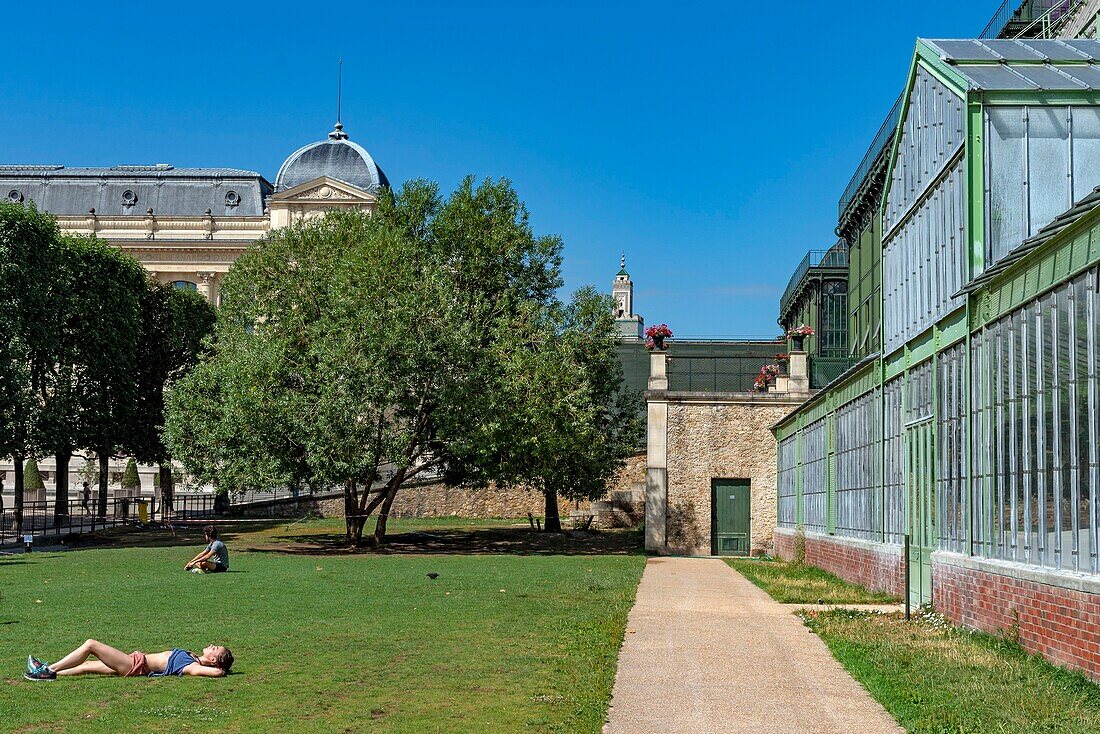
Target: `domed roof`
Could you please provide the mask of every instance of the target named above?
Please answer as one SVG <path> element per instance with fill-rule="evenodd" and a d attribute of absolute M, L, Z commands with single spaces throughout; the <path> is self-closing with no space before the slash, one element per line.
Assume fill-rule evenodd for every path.
<path fill-rule="evenodd" d="M 275 192 L 280 192 L 323 176 L 335 179 L 372 193 L 382 186 L 390 186 L 386 176 L 363 147 L 349 140 L 339 120 L 327 139 L 304 146 L 287 158 L 276 175 Z"/>

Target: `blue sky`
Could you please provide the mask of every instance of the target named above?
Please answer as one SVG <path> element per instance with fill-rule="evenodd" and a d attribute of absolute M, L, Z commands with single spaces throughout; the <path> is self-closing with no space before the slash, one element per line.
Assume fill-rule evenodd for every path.
<path fill-rule="evenodd" d="M 623 250 L 636 286 L 636 308 L 649 323 L 666 321 L 679 336 L 775 336 L 778 298 L 805 250 L 828 247 L 834 239 L 837 200 L 905 79 L 916 37 L 974 37 L 985 25 L 997 3 L 930 0 L 920 3 L 862 0 L 840 3 L 594 2 L 209 3 L 198 0 L 161 9 L 154 3 L 15 3 L 6 8 L 0 58 L 0 162 L 87 165 L 166 162 L 179 166 L 226 166 L 257 170 L 272 181 L 282 160 L 299 146 L 327 135 L 335 119 L 337 59 L 344 58 L 343 122 L 351 137 L 369 150 L 396 186 L 409 178 L 433 178 L 449 191 L 465 174 L 510 178 L 528 205 L 535 231 L 564 237 L 566 289 L 592 283 L 608 291 Z"/>

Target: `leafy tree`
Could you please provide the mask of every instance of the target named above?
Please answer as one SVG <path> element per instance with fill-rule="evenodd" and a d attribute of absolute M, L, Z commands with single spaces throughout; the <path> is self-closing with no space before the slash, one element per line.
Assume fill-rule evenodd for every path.
<path fill-rule="evenodd" d="M 97 455 L 99 467 L 98 508 L 100 515 L 105 515 L 109 479 L 108 468 L 110 458 L 120 453 L 130 441 L 140 413 L 137 375 L 141 365 L 139 354 L 142 324 L 142 301 L 147 289 L 147 274 L 137 260 L 97 241 L 74 243 L 81 258 L 71 262 L 76 269 L 76 278 L 88 284 L 77 288 L 78 299 L 72 304 L 82 327 L 78 342 L 80 349 L 77 359 L 92 379 L 82 381 L 75 424 L 78 430 L 75 445 L 90 449 Z"/>
<path fill-rule="evenodd" d="M 42 396 L 49 346 L 55 342 L 56 321 L 53 308 L 59 285 L 55 277 L 61 250 L 59 231 L 53 218 L 37 211 L 34 207 L 0 202 L 0 333 L 3 337 L 0 341 L 0 456 L 11 456 L 14 464 L 14 512 L 17 532 L 21 525 L 25 482 L 24 460 L 38 453 L 42 446 L 41 420 Z"/>
<path fill-rule="evenodd" d="M 366 519 L 377 515 L 374 542 L 383 542 L 389 513 L 399 489 L 412 478 L 434 471 L 460 486 L 526 485 L 545 495 L 550 528 L 558 528 L 557 497 L 596 497 L 637 442 L 640 426 L 637 407 L 622 390 L 609 300 L 590 289 L 580 291 L 569 305 L 558 303 L 560 240 L 532 235 L 524 207 L 507 181 L 475 185 L 469 178 L 444 202 L 433 185 L 415 182 L 395 195 L 384 194 L 374 215 L 334 211 L 318 221 L 273 232 L 237 261 L 224 283 L 212 353 L 171 389 L 166 427 L 166 441 L 199 482 L 213 482 L 223 491 L 299 485 L 344 487 L 348 543 L 361 544 Z"/>
<path fill-rule="evenodd" d="M 105 514 L 106 460 L 124 440 L 135 402 L 136 390 L 137 335 L 140 325 L 139 295 L 144 287 L 145 273 L 135 259 L 91 237 L 63 237 L 61 243 L 61 257 L 54 277 L 59 285 L 51 305 L 56 328 L 51 331 L 52 340 L 45 349 L 42 416 L 43 446 L 54 454 L 56 462 L 55 518 L 68 513 L 68 470 L 70 459 L 77 448 L 90 448 L 100 457 L 100 514 Z"/>
<path fill-rule="evenodd" d="M 501 356 L 530 347 L 508 327 L 522 309 L 551 304 L 560 281 L 560 240 L 532 235 L 525 209 L 507 181 L 475 183 L 469 178 L 444 202 L 433 184 L 414 182 L 395 195 L 384 192 L 374 216 L 334 211 L 318 221 L 273 232 L 237 261 L 224 282 L 214 351 L 171 390 L 166 441 L 198 481 L 213 481 L 222 489 L 264 489 L 286 485 L 344 486 L 348 542 L 360 544 L 366 520 L 377 513 L 374 541 L 381 544 L 394 497 L 407 480 L 435 470 L 469 485 L 498 479 L 499 470 L 478 463 L 487 455 L 468 449 L 475 428 L 510 410 L 503 396 L 492 393 L 495 372 L 510 363 Z"/>
<path fill-rule="evenodd" d="M 149 279 L 141 297 L 141 325 L 137 346 L 138 354 L 136 404 L 124 449 L 142 463 L 156 463 L 160 465 L 155 484 L 165 508 L 171 509 L 173 502 L 173 476 L 170 453 L 161 438 L 165 419 L 164 394 L 166 386 L 186 373 L 194 364 L 202 348 L 202 341 L 211 334 L 216 318 L 215 308 L 200 294 L 175 288 Z"/>
<path fill-rule="evenodd" d="M 493 454 L 481 458 L 482 466 L 499 467 L 496 482 L 529 487 L 545 496 L 545 530 L 561 531 L 557 498 L 592 501 L 607 492 L 607 482 L 623 467 L 625 457 L 633 452 L 645 429 L 639 404 L 641 397 L 624 389 L 621 363 L 617 356 L 612 299 L 588 286 L 576 292 L 568 305 L 555 304 L 530 312 L 509 328 L 524 333 L 531 348 L 515 350 L 503 357 L 509 361 L 496 373 L 499 381 L 496 390 L 511 408 L 475 438 L 474 445 Z"/>

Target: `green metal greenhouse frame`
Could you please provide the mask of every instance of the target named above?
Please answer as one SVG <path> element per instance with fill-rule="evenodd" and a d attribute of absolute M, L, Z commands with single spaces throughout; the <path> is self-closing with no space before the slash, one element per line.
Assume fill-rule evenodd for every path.
<path fill-rule="evenodd" d="M 1100 262 L 1100 192 L 1073 196 L 1052 223 L 1012 243 L 1008 253 L 991 260 L 991 223 L 1007 231 L 1006 216 L 990 214 L 994 195 L 1011 197 L 998 187 L 1018 138 L 993 139 L 993 117 L 1010 118 L 1023 109 L 1023 189 L 1020 193 L 1025 220 L 1054 196 L 1031 186 L 1032 162 L 1061 139 L 1030 132 L 1028 111 L 1055 119 L 1065 110 L 1069 189 L 1073 192 L 1073 152 L 1092 155 L 1092 137 L 1073 139 L 1073 116 L 1100 111 L 1100 43 L 1091 41 L 918 41 L 887 166 L 885 191 L 875 194 L 879 221 L 894 216 L 877 241 L 881 351 L 867 356 L 774 427 L 779 450 L 779 525 L 897 545 L 909 537 L 910 599 L 917 603 L 930 603 L 931 553 L 938 551 L 1010 559 L 1048 568 L 1097 574 L 1097 528 L 1100 522 L 1100 483 L 1097 476 L 1097 325 L 1100 321 L 1096 265 Z M 918 241 L 930 254 L 929 236 L 943 239 L 939 259 L 950 256 L 952 204 L 942 194 L 955 170 L 961 173 L 964 216 L 960 289 L 934 291 L 952 279 L 935 255 L 918 261 L 905 243 Z M 902 151 L 911 104 L 915 115 L 951 115 L 945 89 L 961 99 L 961 145 L 952 152 L 945 123 L 931 133 L 915 121 L 910 151 Z M 909 305 L 904 296 L 932 302 L 941 313 L 887 339 L 887 315 Z M 892 283 L 885 253 L 888 246 L 912 272 L 932 280 Z M 824 426 L 824 458 L 816 447 L 807 461 L 806 431 Z M 1014 487 L 1010 511 L 1005 488 L 1010 481 L 1025 486 L 1021 508 Z M 948 151 L 941 156 L 921 148 L 919 134 Z M 1022 459 L 1009 455 L 1005 437 L 1023 444 Z M 893 185 L 902 201 L 895 216 L 887 208 Z M 1079 537 L 1087 537 L 1091 560 L 1078 559 Z M 1063 438 L 1063 425 L 1077 425 L 1077 435 Z M 902 174 L 918 182 L 902 192 Z M 890 302 L 888 283 L 903 296 Z M 1063 351 L 1065 332 L 1077 339 Z M 824 489 L 809 480 L 824 475 Z M 912 224 L 915 240 L 903 239 Z M 1072 546 L 1072 562 L 1062 554 Z M 1021 460 L 1030 464 L 1012 473 Z M 1034 166 L 1037 178 L 1047 169 Z"/>

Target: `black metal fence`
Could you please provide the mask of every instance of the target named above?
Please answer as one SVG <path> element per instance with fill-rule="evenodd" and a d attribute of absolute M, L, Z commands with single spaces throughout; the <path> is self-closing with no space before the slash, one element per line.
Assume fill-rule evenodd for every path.
<path fill-rule="evenodd" d="M 25 502 L 20 513 L 9 507 L 0 516 L 0 544 L 22 543 L 24 536 L 30 535 L 35 538 L 86 533 L 129 523 L 167 521 L 208 517 L 215 515 L 215 496 L 208 494 L 176 494 L 169 505 L 160 503 L 156 497 L 116 497 L 108 500 L 106 512 L 101 513 L 95 497 L 86 507 L 81 500 L 71 500 L 66 503 L 66 512 L 58 516 L 54 501 Z"/>
<path fill-rule="evenodd" d="M 856 362 L 848 357 L 825 357 L 811 356 L 809 360 L 810 386 L 814 389 L 822 389 L 850 368 Z"/>
<path fill-rule="evenodd" d="M 673 355 L 669 362 L 668 371 L 669 391 L 709 392 L 751 392 L 754 380 L 760 373 L 761 367 L 770 360 L 765 360 L 758 357 L 746 357 L 680 356 Z"/>

